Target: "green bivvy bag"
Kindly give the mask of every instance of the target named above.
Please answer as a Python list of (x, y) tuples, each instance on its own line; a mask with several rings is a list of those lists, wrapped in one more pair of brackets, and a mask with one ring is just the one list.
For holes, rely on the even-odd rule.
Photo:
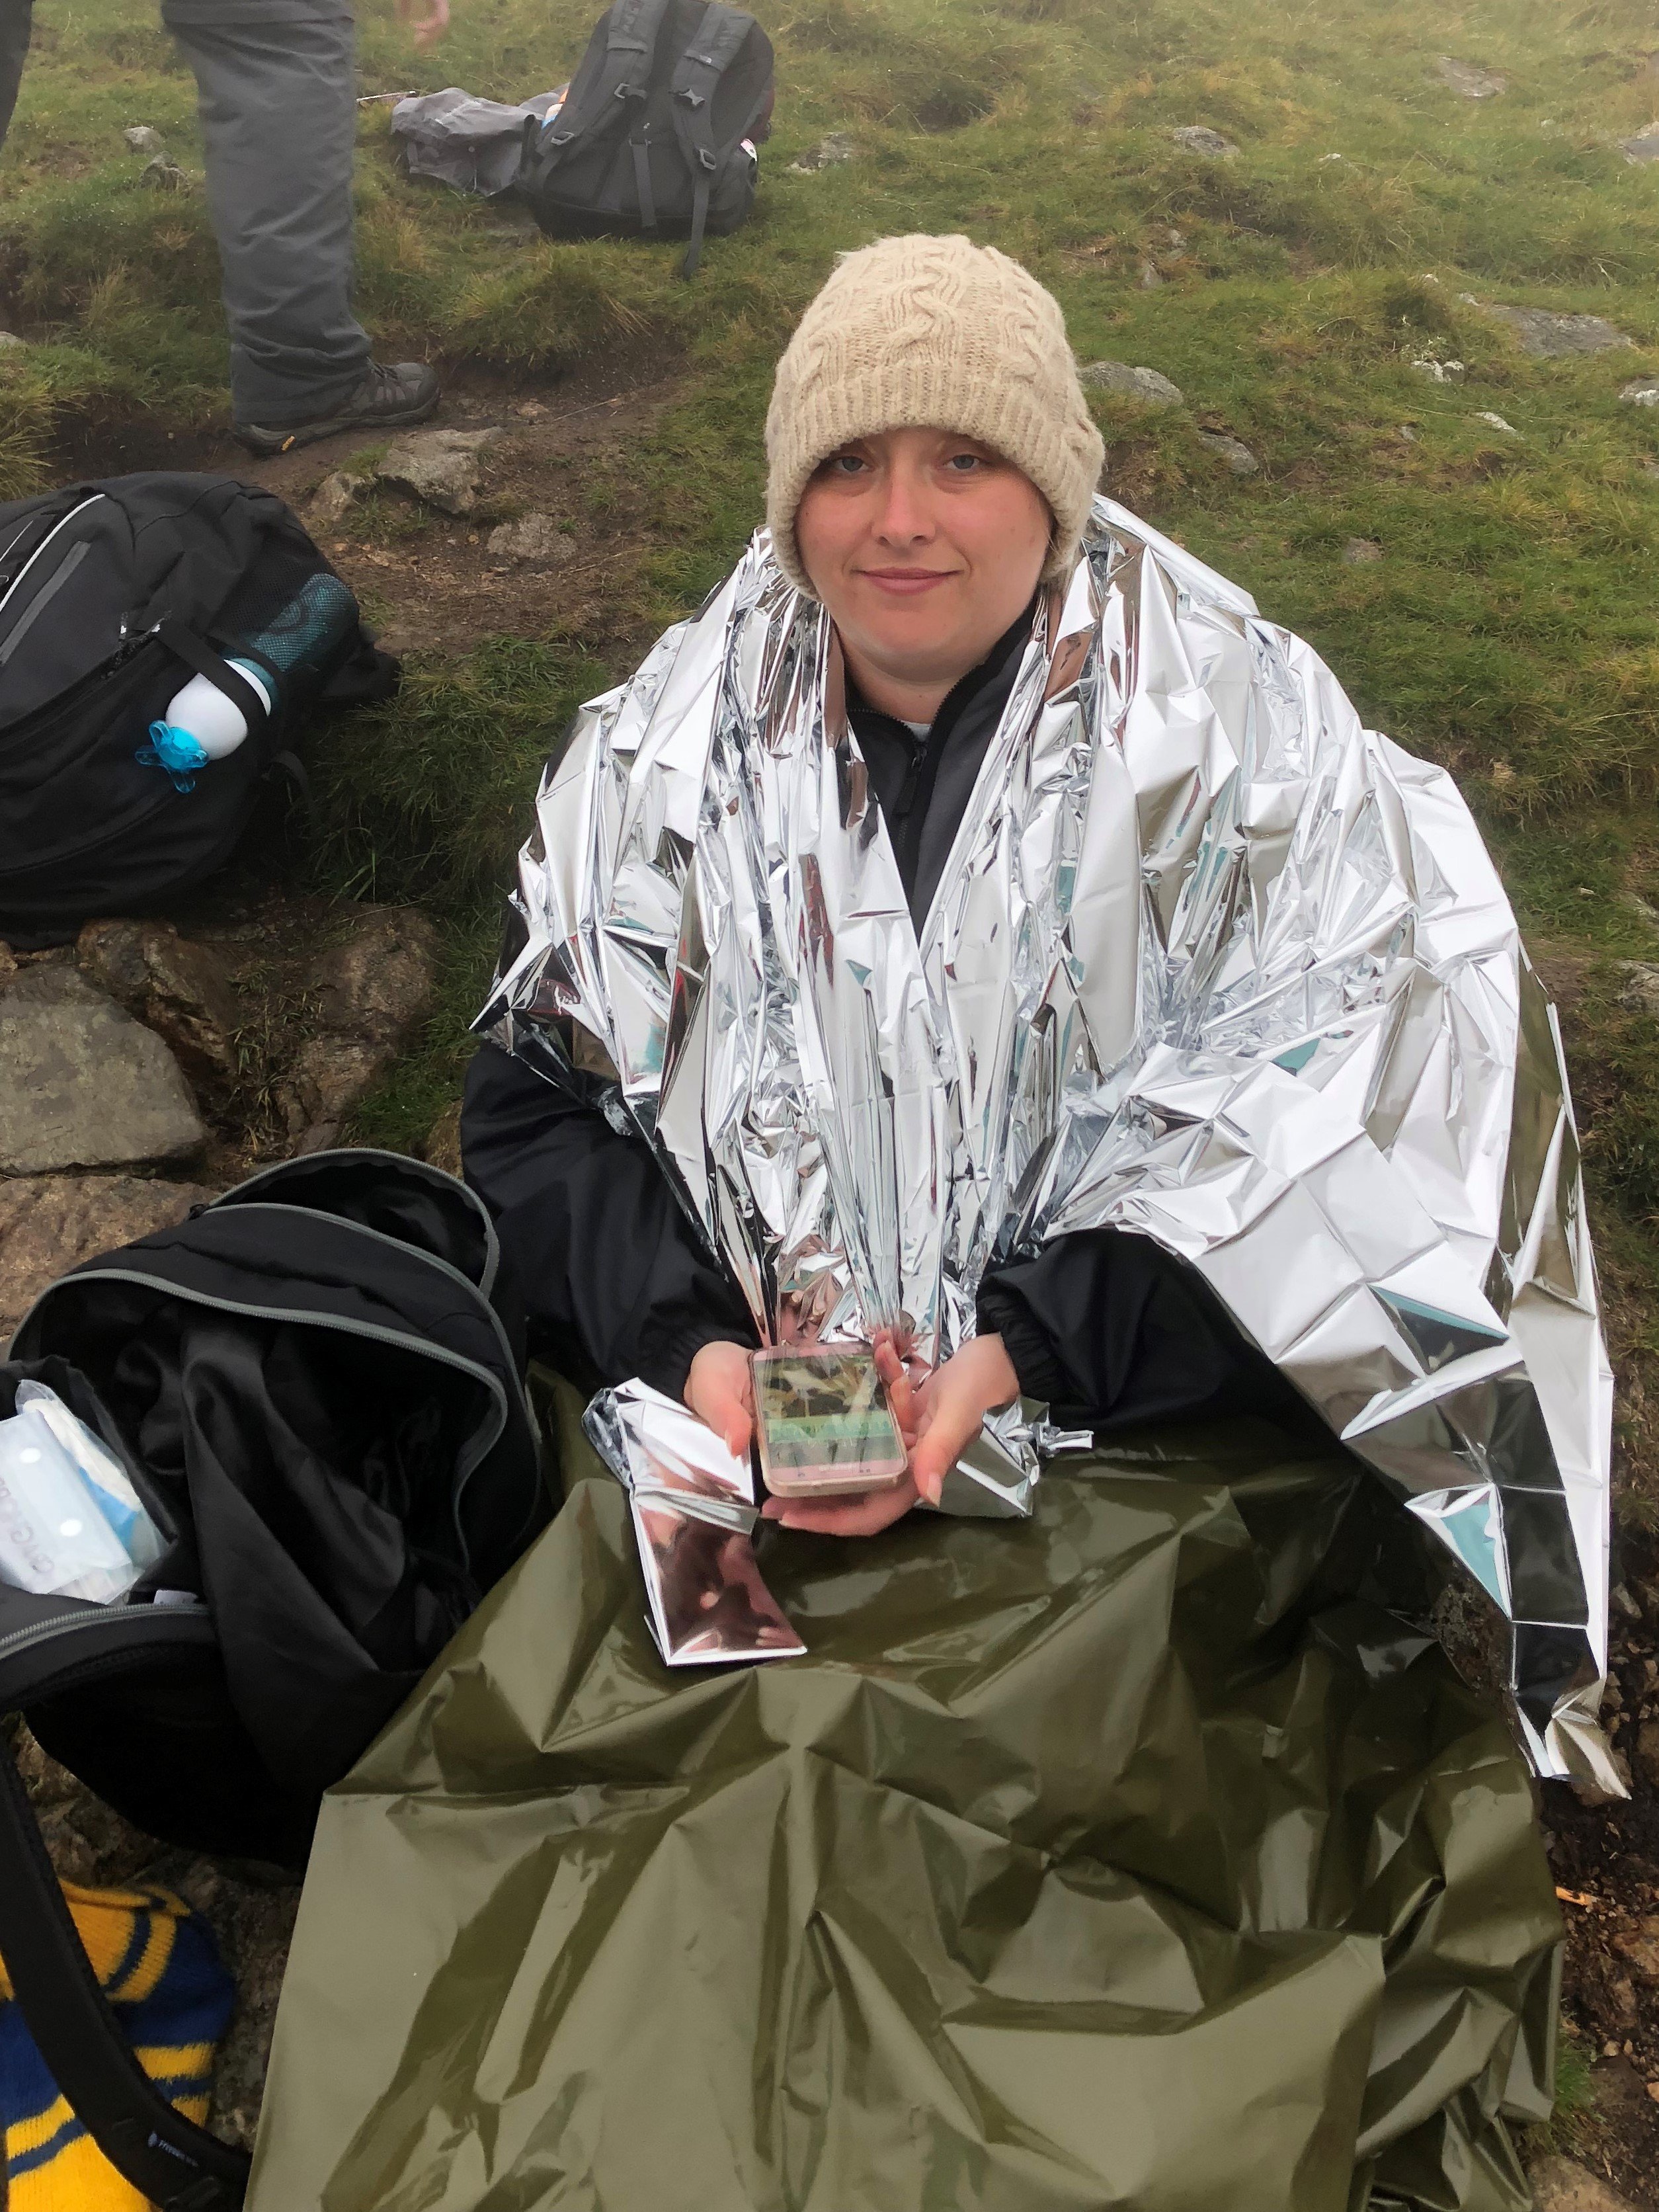
[(251, 2197), (252, 2212), (1519, 2212), (1531, 2202), (1507, 2126), (1548, 2114), (1559, 1923), (1524, 1771), (1499, 1716), (1469, 1692), (1420, 1625), (1426, 1558), (1406, 1516), (1342, 1453), (1249, 1424), (1158, 1433), (1047, 1469), (1028, 1523), (951, 1521), (921, 1512), (863, 1544), (768, 1530), (761, 1565), (811, 1653), (760, 1667), (669, 1671), (650, 1641), (625, 1494), (571, 1438), (567, 1508), (459, 1634), (398, 1720), (325, 1802), (281, 2008)]

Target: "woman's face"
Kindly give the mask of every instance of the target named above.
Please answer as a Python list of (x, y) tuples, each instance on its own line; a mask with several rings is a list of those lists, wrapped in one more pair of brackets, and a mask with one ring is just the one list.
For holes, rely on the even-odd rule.
[(938, 430), (903, 428), (854, 441), (830, 457), (813, 474), (797, 512), (797, 540), (803, 566), (836, 624), (863, 688), (933, 696), (928, 714), (959, 678), (977, 664), (1030, 603), (1048, 554), (1053, 518), (1044, 498), (1019, 469), (972, 439)]

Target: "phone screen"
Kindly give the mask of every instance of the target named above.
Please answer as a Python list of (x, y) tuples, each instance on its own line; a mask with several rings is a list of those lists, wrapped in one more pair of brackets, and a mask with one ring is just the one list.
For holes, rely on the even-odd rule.
[(763, 1461), (769, 1486), (786, 1490), (793, 1480), (812, 1480), (815, 1486), (863, 1487), (897, 1478), (905, 1462), (904, 1445), (872, 1354), (863, 1351), (781, 1351), (757, 1355), (753, 1367), (757, 1421)]

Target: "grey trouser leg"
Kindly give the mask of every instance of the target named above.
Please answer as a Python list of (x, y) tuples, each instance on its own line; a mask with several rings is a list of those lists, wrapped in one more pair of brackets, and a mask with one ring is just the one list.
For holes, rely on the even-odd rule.
[(353, 17), (343, 0), (163, 0), (162, 17), (196, 74), (205, 150), (209, 203), (221, 255), (223, 303), (230, 337), (233, 413), (236, 422), (279, 427), (328, 413), (344, 400), (363, 375), (371, 343), (352, 313), (352, 173), (356, 127)]
[(31, 36), (32, 0), (0, 0), (0, 144), (3, 144), (15, 106)]

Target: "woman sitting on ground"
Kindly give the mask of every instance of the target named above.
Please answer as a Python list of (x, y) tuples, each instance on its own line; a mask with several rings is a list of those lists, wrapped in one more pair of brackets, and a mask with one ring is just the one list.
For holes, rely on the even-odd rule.
[[(763, 1340), (877, 1343), (908, 1440), (902, 1487), (854, 1501), (769, 1502), (753, 1553), (734, 1491), (626, 1492), (565, 1436), (566, 1506), (325, 1811), (284, 1991), (252, 2212), (310, 2204), (792, 2212), (1522, 2212), (1530, 2198), (1504, 2126), (1548, 2112), (1557, 1916), (1521, 1758), (1425, 1631), (1437, 1536), (1512, 1616), (1516, 1722), (1537, 1769), (1611, 1778), (1592, 1717), (1606, 1620), (1595, 1540), (1608, 1439), (1594, 1288), (1558, 1052), (1496, 878), (1449, 780), (1364, 728), (1318, 658), (1183, 550), (1094, 493), (1102, 456), (1055, 303), (1018, 264), (958, 238), (914, 238), (848, 256), (808, 310), (780, 367), (768, 428), (769, 533), (624, 686), (589, 704), (546, 777), (462, 1123), (466, 1171), (492, 1206), (543, 1356), (584, 1391), (644, 1380), (684, 1444), (689, 1406), (743, 1465), (753, 1425), (748, 1352)], [(731, 1613), (763, 1578), (801, 1654), (750, 1668), (664, 1663), (642, 1614), (637, 1529), (647, 1575), (719, 1555)], [(727, 1656), (672, 1630), (655, 1627), (675, 1662)], [(1042, 1409), (1093, 1449), (1057, 1454)]]
[[(850, 258), (810, 312), (781, 368), (769, 429), (771, 542), (788, 579), (827, 610), (844, 664), (846, 715), (868, 774), (915, 930), (921, 934), (1027, 650), (1040, 592), (1073, 571), (1103, 458), (1054, 301), (1015, 264), (958, 240), (895, 240)], [(534, 1072), (540, 1061), (484, 1045), (470, 1071), (464, 1121), (465, 1172), (495, 1211), (504, 1247), (528, 1296), (536, 1346), (586, 1389), (635, 1375), (691, 1407), (740, 1454), (749, 1447), (756, 1318), (636, 1131), (619, 1133), (599, 1108)], [(1261, 1411), (1299, 1419), (1302, 1401), (1209, 1296), (1200, 1276), (1144, 1236), (1088, 1230), (991, 1265), (978, 1284), (976, 1333), (920, 1385), (921, 1438), (901, 1488), (853, 1504), (767, 1504), (787, 1525), (853, 1535), (874, 1533), (939, 1486), (985, 1413), (1021, 1395), (1050, 1406), (1056, 1419), (1112, 1433), (1162, 1418)], [(917, 283), (961, 294), (919, 346), (894, 356), (886, 323), (896, 299)], [(941, 386), (950, 393), (944, 426), (921, 423)], [(820, 350), (834, 330), (834, 373)]]

